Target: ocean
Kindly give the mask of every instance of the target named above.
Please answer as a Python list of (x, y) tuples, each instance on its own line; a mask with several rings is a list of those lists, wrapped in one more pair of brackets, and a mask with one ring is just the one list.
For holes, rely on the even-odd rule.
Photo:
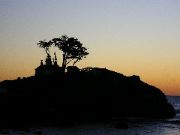
[(127, 129), (116, 129), (111, 123), (107, 124), (95, 124), (77, 125), (73, 126), (75, 127), (69, 128), (52, 128), (48, 127), (35, 128), (31, 128), (24, 130), (15, 130), (11, 129), (7, 130), (2, 130), (0, 131), (0, 135), (8, 134), (11, 135), (60, 135), (180, 135), (180, 97), (176, 96), (167, 96), (168, 101), (173, 105), (175, 109), (177, 114), (175, 118), (163, 120), (136, 120), (128, 123), (129, 128)]

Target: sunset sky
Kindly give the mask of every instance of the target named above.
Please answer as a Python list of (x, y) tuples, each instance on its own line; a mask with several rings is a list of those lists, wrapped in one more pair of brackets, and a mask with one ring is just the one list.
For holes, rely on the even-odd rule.
[[(88, 57), (77, 64), (80, 67), (92, 66), (95, 67), (104, 67), (122, 73), (127, 76), (135, 75), (139, 75), (142, 81), (144, 81), (161, 89), (165, 94), (172, 95), (180, 95), (180, 0), (0, 0), (0, 81), (11, 79), (15, 79), (18, 77), (25, 77), (34, 75), (34, 69), (40, 64), (40, 60), (45, 58), (45, 54), (43, 49), (37, 47), (37, 41), (46, 39), (47, 40), (66, 34), (77, 38), (87, 47), (90, 54)], [(61, 64), (61, 51), (51, 49), (51, 52), (57, 51), (58, 55), (58, 63)]]

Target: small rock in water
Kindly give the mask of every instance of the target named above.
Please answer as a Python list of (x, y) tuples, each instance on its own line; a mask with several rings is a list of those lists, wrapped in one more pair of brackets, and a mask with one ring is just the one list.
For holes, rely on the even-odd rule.
[(43, 134), (42, 133), (42, 131), (38, 130), (39, 131), (35, 131), (32, 133), (39, 135)]
[(116, 122), (115, 128), (118, 129), (128, 129), (128, 124), (125, 122), (118, 122), (117, 124)]

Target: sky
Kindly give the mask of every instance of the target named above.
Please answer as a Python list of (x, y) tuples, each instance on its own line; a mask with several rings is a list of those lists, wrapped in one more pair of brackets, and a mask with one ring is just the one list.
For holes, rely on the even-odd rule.
[[(105, 67), (111, 70), (114, 70), (127, 76), (135, 75), (139, 75), (142, 81), (146, 82), (159, 88), (167, 95), (180, 95), (180, 0), (0, 0), (0, 81), (12, 79), (16, 79), (18, 77), (25, 77), (34, 75), (34, 69), (39, 66), (41, 59), (45, 59), (46, 55), (43, 49), (36, 47), (39, 40), (49, 40), (55, 37), (59, 37), (64, 34), (69, 36), (78, 38), (89, 51), (89, 56), (78, 63), (77, 66), (81, 68), (90, 66), (95, 67)], [(62, 59), (60, 50), (51, 49), (51, 54), (56, 51), (58, 55), (58, 62), (61, 66)]]

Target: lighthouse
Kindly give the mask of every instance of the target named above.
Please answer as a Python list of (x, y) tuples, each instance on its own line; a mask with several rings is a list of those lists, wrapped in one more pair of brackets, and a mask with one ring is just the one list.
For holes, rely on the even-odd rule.
[(64, 75), (64, 71), (62, 67), (60, 67), (57, 63), (57, 57), (55, 52), (54, 55), (53, 62), (50, 55), (51, 54), (48, 54), (45, 60), (45, 64), (44, 64), (42, 59), (40, 62), (40, 66), (35, 69), (35, 77), (56, 77)]

